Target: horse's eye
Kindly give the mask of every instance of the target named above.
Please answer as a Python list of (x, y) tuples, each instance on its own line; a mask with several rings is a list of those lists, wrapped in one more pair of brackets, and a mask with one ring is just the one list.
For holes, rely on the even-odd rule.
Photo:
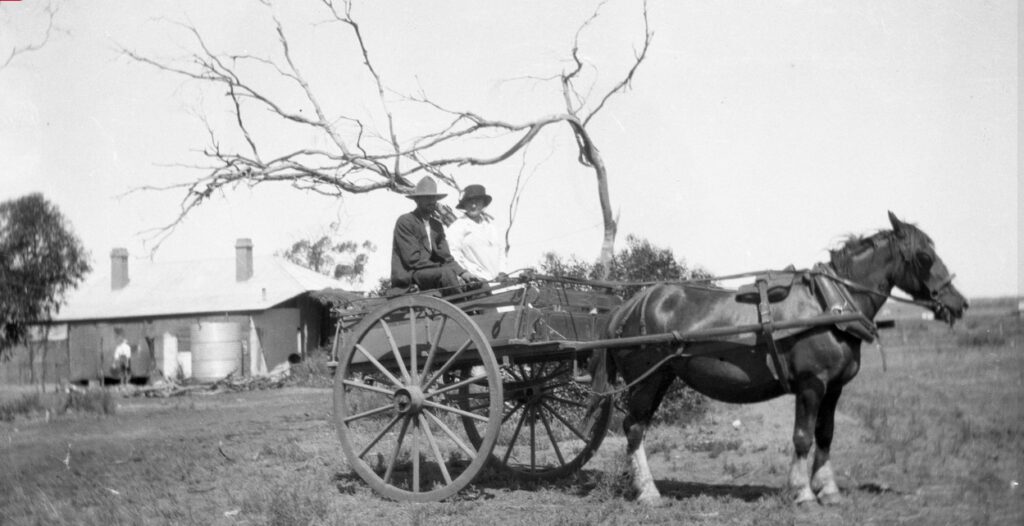
[(917, 264), (924, 270), (929, 270), (933, 263), (933, 259), (931, 255), (923, 252), (918, 252), (915, 257)]

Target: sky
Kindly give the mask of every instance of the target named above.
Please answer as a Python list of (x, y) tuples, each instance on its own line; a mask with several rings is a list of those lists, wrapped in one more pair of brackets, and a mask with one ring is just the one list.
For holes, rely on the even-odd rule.
[[(811, 267), (847, 236), (888, 228), (887, 210), (927, 231), (967, 297), (1024, 294), (1018, 149), (1018, 6), (1016, 1), (650, 1), (651, 48), (627, 92), (614, 96), (588, 126), (608, 168), (611, 201), (619, 220), (618, 248), (630, 233), (673, 250), (676, 256), (719, 275), (786, 266)], [(196, 48), (181, 23), (193, 24), (214, 51), (268, 56), (278, 52), (268, 10), (257, 1), (60, 1), (55, 31), (43, 49), (16, 57), (0, 74), (0, 201), (39, 191), (62, 210), (91, 254), (97, 272), (106, 272), (112, 247), (127, 247), (132, 257), (169, 261), (233, 256), (236, 238), (251, 238), (257, 254), (273, 254), (299, 239), (330, 235), (375, 244), (364, 289), (389, 272), (391, 231), (396, 217), (412, 208), (410, 200), (387, 191), (331, 198), (283, 185), (242, 186), (219, 194), (191, 213), (154, 251), (154, 230), (175, 220), (182, 192), (138, 190), (198, 178), (199, 152), (210, 143), (202, 115), (226, 145), (239, 144), (222, 91), (126, 58), (120, 48), (172, 63)], [(406, 142), (444, 122), (395, 95), (421, 93), (444, 105), (515, 123), (565, 111), (559, 85), (543, 80), (566, 69), (574, 33), (598, 6), (591, 0), (505, 2), (396, 0), (354, 3), (375, 66), (386, 84), (399, 138)], [(510, 268), (535, 266), (546, 251), (593, 261), (599, 253), (602, 225), (594, 172), (580, 165), (567, 127), (543, 131), (524, 155), (496, 167), (463, 167), (448, 171), (463, 185), (483, 183), (494, 198), (490, 211), (504, 231), (518, 173), (523, 173), (521, 200), (510, 233)], [(351, 43), (312, 0), (293, 0), (276, 7), (300, 65), (334, 117), (357, 115), (382, 130), (380, 103)], [(580, 38), (591, 100), (623, 75), (644, 36), (639, 2), (610, 0)], [(0, 3), (0, 60), (14, 43), (38, 37), (44, 26), (40, 0)], [(279, 147), (324, 146), (322, 136), (270, 120), (264, 113), (253, 117), (254, 134)], [(259, 78), (296, 109), (302, 102), (272, 78)], [(476, 154), (491, 147), (480, 140), (465, 147)], [(451, 188), (446, 203), (454, 207), (458, 193)]]

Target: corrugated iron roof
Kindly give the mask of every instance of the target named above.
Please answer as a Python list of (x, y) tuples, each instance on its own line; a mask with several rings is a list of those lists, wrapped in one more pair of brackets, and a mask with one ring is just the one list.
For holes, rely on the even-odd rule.
[(236, 282), (235, 259), (229, 258), (173, 262), (152, 262), (145, 260), (130, 260), (129, 265), (129, 283), (121, 290), (111, 290), (110, 266), (96, 268), (89, 278), (67, 297), (67, 303), (53, 319), (59, 322), (104, 319), (265, 310), (307, 292), (330, 288), (341, 288), (343, 283), (277, 257), (269, 256), (253, 256), (253, 276), (245, 282)]

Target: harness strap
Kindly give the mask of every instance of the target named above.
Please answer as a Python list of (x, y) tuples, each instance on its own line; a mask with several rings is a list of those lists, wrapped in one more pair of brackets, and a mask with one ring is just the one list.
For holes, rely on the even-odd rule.
[(784, 392), (788, 394), (792, 392), (790, 385), (788, 369), (783, 365), (774, 337), (773, 339), (774, 322), (771, 310), (771, 306), (768, 300), (767, 279), (758, 279), (756, 283), (760, 299), (758, 307), (758, 314), (761, 327), (761, 334), (767, 348), (779, 381)]

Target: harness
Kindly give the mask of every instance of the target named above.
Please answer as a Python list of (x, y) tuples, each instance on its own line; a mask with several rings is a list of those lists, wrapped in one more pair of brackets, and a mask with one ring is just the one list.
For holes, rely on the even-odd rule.
[[(921, 306), (932, 306), (936, 301), (930, 302), (904, 299), (874, 290), (837, 275), (831, 266), (819, 263), (811, 270), (797, 270), (792, 267), (782, 270), (754, 272), (708, 279), (677, 282), (670, 282), (683, 285), (753, 276), (756, 282), (739, 287), (736, 294), (736, 301), (756, 305), (760, 327), (758, 334), (759, 339), (766, 349), (777, 379), (786, 394), (792, 393), (789, 370), (785, 365), (774, 336), (776, 330), (771, 305), (787, 298), (798, 275), (805, 276), (819, 300), (824, 311), (833, 314), (860, 314), (850, 293), (850, 289)], [(615, 326), (614, 337), (621, 337), (627, 320), (639, 309), (639, 335), (648, 335), (646, 315), (648, 301), (654, 289), (649, 285), (669, 282), (615, 282), (618, 286), (645, 285), (641, 293), (620, 316), (616, 316), (612, 321)], [(867, 342), (876, 341), (885, 363), (885, 355), (877, 339), (877, 326), (862, 316), (863, 321), (844, 321), (835, 323), (837, 328)], [(644, 380), (671, 360), (692, 357), (696, 354), (685, 352), (685, 345), (680, 344), (676, 351), (660, 360), (638, 377), (621, 388), (593, 394), (601, 396), (615, 395), (625, 391)], [(944, 283), (949, 286), (952, 277)], [(611, 286), (612, 281), (602, 283)]]

